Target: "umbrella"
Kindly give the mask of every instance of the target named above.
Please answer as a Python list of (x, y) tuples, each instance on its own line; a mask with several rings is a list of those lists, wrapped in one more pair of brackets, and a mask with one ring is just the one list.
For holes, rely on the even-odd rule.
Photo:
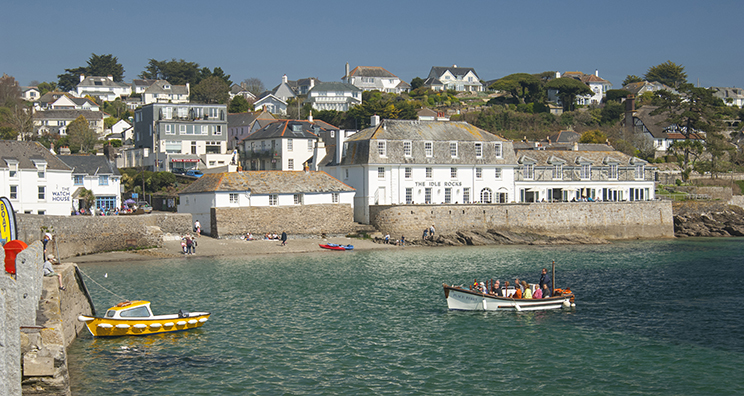
[(130, 198), (131, 199), (126, 199), (123, 203), (127, 205), (132, 205), (136, 203), (136, 201)]

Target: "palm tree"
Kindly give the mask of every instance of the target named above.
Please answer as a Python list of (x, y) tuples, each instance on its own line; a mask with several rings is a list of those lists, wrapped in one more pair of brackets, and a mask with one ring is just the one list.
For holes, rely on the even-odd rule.
[(96, 198), (92, 191), (87, 189), (83, 188), (80, 194), (79, 195), (79, 200), (86, 204), (84, 205), (78, 205), (83, 208), (88, 208), (90, 204), (91, 205), (95, 203)]

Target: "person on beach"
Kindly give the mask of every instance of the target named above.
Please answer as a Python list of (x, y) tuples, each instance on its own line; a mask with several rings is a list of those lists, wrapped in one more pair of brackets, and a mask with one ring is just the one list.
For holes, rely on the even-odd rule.
[(405, 246), (405, 237), (406, 236), (402, 235), (400, 241), (400, 246)]
[(58, 278), (58, 282), (59, 290), (63, 291), (66, 290), (63, 284), (62, 279), (62, 275), (55, 272), (52, 266), (53, 262), (57, 262), (54, 256), (50, 254), (47, 258), (43, 265), (43, 275), (46, 277), (56, 276)]
[(428, 228), (425, 228), (423, 232), (423, 234), (422, 239), (425, 240), (426, 240), (426, 239), (428, 235)]
[(47, 245), (50, 240), (51, 242), (52, 236), (50, 233), (45, 233), (43, 239), (42, 238), (43, 248), (43, 259), (46, 260), (47, 256)]
[(282, 240), (281, 246), (286, 246), (287, 239), (287, 235), (286, 231), (283, 231), (281, 235), (281, 242)]
[(429, 229), (429, 234), (431, 239), (433, 240), (435, 233), (435, 228), (433, 223)]
[(386, 234), (384, 238), (385, 244), (389, 244), (390, 240), (390, 235), (388, 234), (390, 233)]
[(196, 234), (196, 236), (200, 236), (201, 228), (201, 226), (199, 220), (197, 219), (194, 224), (194, 230)]

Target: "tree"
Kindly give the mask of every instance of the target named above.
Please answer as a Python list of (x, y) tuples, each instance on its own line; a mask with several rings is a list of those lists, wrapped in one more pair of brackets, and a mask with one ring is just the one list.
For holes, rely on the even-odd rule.
[(524, 104), (525, 100), (528, 96), (536, 97), (540, 96), (538, 92), (541, 87), (541, 80), (536, 76), (525, 73), (515, 73), (502, 78), (493, 83), (489, 88), (502, 91), (508, 92), (521, 103)]
[(624, 104), (614, 101), (608, 101), (605, 105), (600, 112), (600, 125), (610, 125), (615, 123), (620, 120), (620, 119), (625, 112), (625, 108)]
[(39, 89), (41, 95), (43, 95), (49, 92), (53, 92), (53, 91), (57, 90), (57, 83), (53, 82), (42, 82), (37, 85), (37, 89)]
[(62, 92), (68, 92), (73, 90), (80, 82), (80, 75), (84, 75), (87, 73), (87, 69), (84, 67), (80, 67), (76, 68), (70, 69), (65, 69), (65, 73), (58, 75), (58, 81), (57, 85)]
[(79, 199), (84, 202), (80, 202), (78, 207), (79, 209), (92, 207), (95, 203), (96, 198), (94, 194), (90, 189), (82, 188), (80, 194), (78, 195)]
[(242, 87), (257, 96), (264, 92), (266, 90), (263, 83), (260, 79), (251, 77), (246, 79), (241, 83), (241, 87)]
[(89, 126), (89, 122), (82, 114), (69, 124), (67, 128), (67, 133), (69, 140), (71, 152), (87, 152), (93, 149), (97, 141), (97, 135)]
[(109, 102), (103, 102), (103, 111), (119, 119), (123, 119), (128, 112), (128, 108), (126, 103), (119, 98), (117, 98), (113, 101)]
[(208, 104), (217, 103), (226, 103), (229, 98), (229, 87), (222, 78), (215, 76), (210, 76), (203, 80), (191, 89), (191, 96), (194, 101)]
[(684, 71), (684, 66), (676, 64), (668, 60), (667, 62), (654, 66), (650, 67), (644, 76), (644, 80), (652, 82), (659, 82), (676, 89), (682, 85), (687, 83), (687, 75)]
[(416, 77), (412, 79), (410, 84), (411, 86), (411, 90), (417, 89), (418, 88), (424, 85), (425, 81), (425, 80), (419, 77)]
[(641, 82), (644, 81), (643, 78), (640, 77), (636, 75), (628, 75), (622, 83), (622, 85), (623, 87), (629, 84), (637, 82)]
[(583, 133), (579, 139), (579, 143), (590, 143), (601, 144), (606, 143), (607, 137), (604, 133), (599, 130), (591, 130)]
[(227, 109), (228, 113), (244, 113), (253, 110), (253, 105), (246, 100), (242, 95), (238, 95), (233, 98), (230, 102)]
[(118, 58), (113, 56), (112, 54), (101, 55), (97, 55), (93, 53), (87, 62), (86, 73), (87, 75), (96, 76), (112, 76), (115, 82), (119, 82), (123, 81), (124, 73), (124, 67), (118, 62)]
[[(230, 79), (231, 75), (226, 75), (223, 70), (219, 67), (215, 67), (211, 73), (205, 77), (213, 76), (221, 78), (228, 86), (228, 87), (232, 86), (233, 83)], [(207, 69), (208, 71), (208, 68), (204, 68)]]
[(0, 78), (0, 106), (9, 108), (15, 106), (20, 100), (22, 92), (20, 87), (18, 83), (14, 77), (3, 74)]
[(198, 63), (188, 62), (182, 59), (178, 60), (173, 59), (169, 61), (158, 61), (154, 59), (150, 59), (147, 67), (138, 77), (145, 79), (157, 79), (166, 80), (173, 85), (185, 85), (187, 82), (193, 86), (200, 82), (201, 76)]
[[(650, 115), (667, 114), (666, 122), (676, 126), (677, 131), (684, 135), (685, 139), (690, 139), (691, 134), (700, 132), (711, 133), (719, 132), (723, 128), (720, 113), (717, 108), (725, 106), (720, 98), (715, 97), (713, 89), (699, 88), (686, 84), (679, 88), (679, 94), (664, 90), (656, 91), (655, 95), (658, 100), (659, 107), (650, 113)], [(690, 151), (685, 149), (684, 167), (688, 167)]]
[(576, 97), (582, 95), (590, 95), (593, 93), (589, 87), (584, 83), (576, 79), (563, 77), (551, 80), (544, 86), (548, 89), (554, 89), (558, 91), (557, 95), (561, 100), (564, 111), (570, 111), (574, 109)]
[(630, 92), (625, 90), (619, 89), (611, 89), (613, 90), (609, 90), (606, 92), (605, 101), (608, 102), (621, 102), (621, 99), (626, 98), (629, 94), (630, 96)]

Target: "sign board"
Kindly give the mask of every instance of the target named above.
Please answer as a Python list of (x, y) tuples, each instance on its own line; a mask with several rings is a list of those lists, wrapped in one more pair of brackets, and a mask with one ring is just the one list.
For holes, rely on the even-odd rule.
[(132, 199), (134, 199), (138, 198), (138, 193), (132, 193), (131, 196)]
[(9, 200), (5, 197), (0, 197), (0, 244), (4, 246), (6, 242), (17, 239), (17, 226), (15, 213)]

